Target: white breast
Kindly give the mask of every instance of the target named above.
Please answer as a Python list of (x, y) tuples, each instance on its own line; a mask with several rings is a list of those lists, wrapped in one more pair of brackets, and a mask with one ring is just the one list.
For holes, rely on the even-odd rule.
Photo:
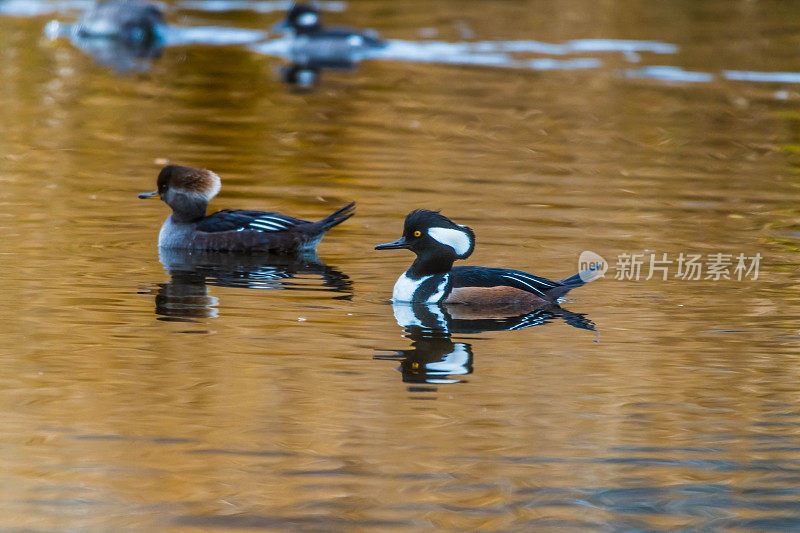
[(444, 274), (441, 281), (437, 286), (435, 292), (426, 298), (424, 294), (420, 294), (415, 299), (415, 294), (422, 284), (433, 277), (433, 275), (425, 276), (418, 279), (413, 279), (408, 276), (408, 272), (405, 273), (399, 277), (394, 287), (392, 301), (395, 302), (412, 302), (417, 301), (431, 304), (439, 302), (444, 296), (450, 274)]
[(395, 283), (393, 291), (392, 301), (397, 302), (412, 302), (414, 294), (421, 284), (433, 276), (427, 276), (417, 279), (413, 279), (409, 277), (407, 272), (404, 272)]

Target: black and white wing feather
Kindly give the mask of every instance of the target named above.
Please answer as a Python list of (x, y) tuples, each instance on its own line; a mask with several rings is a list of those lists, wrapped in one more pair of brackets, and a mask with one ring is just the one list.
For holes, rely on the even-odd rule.
[(508, 286), (520, 289), (544, 298), (549, 299), (548, 291), (561, 286), (561, 283), (520, 271), (508, 269), (479, 267), (454, 267), (451, 272), (451, 277), (453, 288), (464, 287), (485, 287)]
[(560, 285), (560, 283), (544, 278), (523, 272), (511, 270), (499, 269), (502, 280), (507, 280), (507, 285), (525, 290), (543, 297), (547, 297), (547, 292), (552, 289)]
[(197, 230), (208, 233), (251, 230), (262, 232), (282, 232), (302, 224), (306, 224), (310, 222), (278, 213), (246, 210), (222, 210), (206, 217), (198, 223)]

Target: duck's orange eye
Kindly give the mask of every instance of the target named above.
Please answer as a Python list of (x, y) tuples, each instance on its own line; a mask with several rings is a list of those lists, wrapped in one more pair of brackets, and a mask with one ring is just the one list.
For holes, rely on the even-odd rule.
[(421, 235), (421, 231), (417, 230), (415, 231), (414, 232), (414, 237), (420, 237)]

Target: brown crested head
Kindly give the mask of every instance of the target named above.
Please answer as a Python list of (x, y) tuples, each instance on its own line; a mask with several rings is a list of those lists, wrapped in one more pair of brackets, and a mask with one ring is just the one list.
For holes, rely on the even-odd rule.
[(164, 199), (168, 192), (198, 195), (205, 197), (208, 201), (215, 196), (219, 191), (221, 187), (221, 180), (215, 173), (205, 169), (198, 169), (175, 165), (166, 165), (160, 172), (157, 181), (159, 195)]

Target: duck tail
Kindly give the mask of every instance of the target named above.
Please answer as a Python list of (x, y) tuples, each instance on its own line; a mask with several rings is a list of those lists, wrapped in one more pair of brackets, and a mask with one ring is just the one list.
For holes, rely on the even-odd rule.
[(352, 216), (353, 216), (355, 207), (355, 202), (352, 202), (337, 210), (318, 222), (322, 230), (325, 231), (343, 222)]
[(548, 291), (548, 295), (557, 298), (561, 297), (572, 289), (594, 281), (604, 275), (604, 273), (600, 266), (592, 266), (571, 276), (558, 281), (560, 285)]

